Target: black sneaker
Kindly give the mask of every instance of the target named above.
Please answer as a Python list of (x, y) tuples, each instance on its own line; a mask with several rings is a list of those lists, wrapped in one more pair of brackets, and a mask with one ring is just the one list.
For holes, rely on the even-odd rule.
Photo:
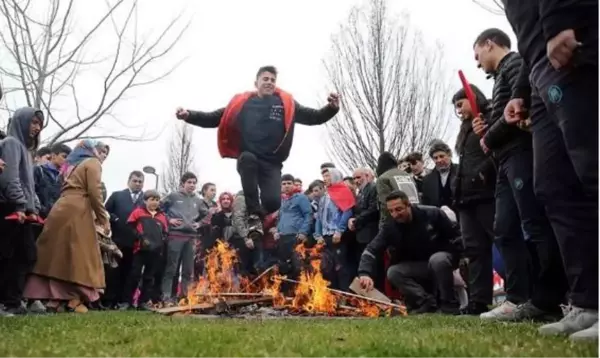
[(24, 303), (19, 304), (21, 305), (15, 306), (6, 306), (5, 311), (5, 312), (9, 313), (13, 315), (26, 315), (28, 312), (28, 310)]
[(154, 309), (154, 308), (150, 302), (148, 302), (138, 305), (137, 310), (142, 311), (153, 311)]
[(451, 315), (456, 316), (461, 314), (460, 310), (458, 306), (459, 305), (446, 304), (442, 304), (438, 312), (439, 313), (447, 315)]
[(434, 303), (428, 302), (427, 302), (422, 305), (416, 308), (409, 312), (412, 315), (417, 315), (431, 313), (436, 313), (437, 311), (437, 307)]
[(253, 214), (248, 217), (249, 234), (247, 235), (249, 236), (258, 234), (261, 238), (264, 234), (262, 222), (262, 221), (258, 215)]

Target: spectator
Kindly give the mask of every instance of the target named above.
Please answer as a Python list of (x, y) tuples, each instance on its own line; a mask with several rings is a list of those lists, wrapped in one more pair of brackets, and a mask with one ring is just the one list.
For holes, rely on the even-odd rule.
[[(391, 216), (363, 253), (359, 267), (359, 275), (362, 287), (370, 291), (374, 285), (373, 278), (377, 261), (386, 249), (392, 250), (392, 263), (387, 272), (388, 279), (401, 291), (412, 314), (435, 312), (438, 306), (434, 293), (438, 291), (440, 299), (440, 312), (447, 314), (458, 314), (458, 304), (455, 294), (453, 272), (458, 266), (460, 247), (457, 243), (459, 235), (446, 215), (441, 209), (427, 206), (412, 205), (405, 193), (397, 191), (387, 195), (386, 204)], [(428, 288), (434, 286), (438, 289)]]
[[(487, 311), (493, 300), (493, 271), (492, 248), (494, 237), (493, 227), (495, 207), (494, 198), (496, 173), (494, 160), (484, 153), (479, 144), (480, 138), (473, 130), (472, 121), (475, 116), (472, 111), (464, 89), (460, 89), (452, 98), (452, 102), (461, 120), (461, 124), (456, 143), (456, 152), (460, 159), (453, 187), (454, 196), (460, 220), (461, 233), (465, 248), (465, 255), (468, 261), (468, 276), (470, 295), (469, 306), (463, 313), (474, 315), (479, 315)], [(477, 104), (483, 117), (490, 115), (490, 106), (488, 101), (480, 90), (471, 84), (472, 89), (476, 96)]]
[(47, 164), (50, 160), (51, 158), (52, 152), (51, 148), (46, 146), (39, 149), (35, 152), (34, 163), (37, 165), (43, 165)]
[(0, 253), (0, 300), (6, 311), (0, 315), (13, 314), (23, 314), (27, 311), (22, 301), (26, 276), (35, 263), (37, 254), (31, 225), (31, 221), (36, 221), (35, 198), (35, 186), (32, 170), (33, 166), (31, 152), (37, 149), (44, 121), (43, 113), (35, 108), (25, 107), (15, 111), (8, 125), (8, 137), (2, 141), (2, 157), (6, 165), (0, 177)]
[(36, 165), (34, 172), (35, 190), (40, 202), (40, 215), (42, 218), (46, 218), (55, 202), (57, 201), (60, 195), (62, 183), (60, 176), (60, 171), (67, 157), (71, 152), (71, 148), (64, 144), (57, 144), (52, 147), (50, 160), (45, 164)]
[(435, 169), (424, 177), (422, 186), (423, 190), (422, 200), (422, 204), (439, 207), (443, 206), (447, 206), (454, 211), (456, 211), (453, 205), (452, 184), (457, 173), (458, 165), (452, 163), (452, 152), (449, 146), (441, 140), (434, 140), (431, 144), (429, 155), (435, 162)]
[(315, 234), (315, 238), (319, 244), (325, 245), (323, 268), (325, 278), (332, 283), (332, 287), (344, 290), (348, 290), (351, 278), (347, 260), (347, 243), (342, 241), (342, 235), (347, 229), (348, 222), (352, 214), (352, 209), (355, 204), (355, 196), (343, 182), (343, 177), (340, 171), (335, 168), (329, 168), (323, 171), (323, 180), (327, 189), (319, 208), (317, 215)]
[(193, 280), (194, 272), (194, 260), (195, 254), (194, 241), (198, 239), (197, 231), (200, 226), (199, 221), (207, 214), (203, 209), (202, 199), (195, 194), (197, 179), (196, 175), (190, 172), (185, 172), (180, 179), (181, 190), (170, 194), (164, 198), (162, 203), (164, 211), (169, 219), (169, 233), (167, 243), (166, 265), (162, 285), (163, 300), (170, 304), (175, 304), (171, 296), (171, 291), (176, 272), (181, 259), (181, 298), (187, 297), (187, 291), (190, 284)]
[(159, 209), (160, 195), (155, 190), (148, 190), (143, 195), (144, 207), (140, 206), (134, 209), (127, 221), (135, 231), (137, 235), (133, 250), (133, 261), (131, 270), (125, 286), (125, 296), (130, 300), (120, 307), (124, 309), (130, 309), (134, 308), (134, 294), (141, 280), (141, 293), (138, 300), (138, 309), (143, 310), (152, 310), (152, 294), (154, 287), (154, 282), (158, 266), (161, 264), (164, 244), (168, 230), (168, 224), (165, 214)]
[(50, 300), (45, 307), (52, 312), (60, 312), (64, 310), (85, 314), (89, 309), (85, 305), (99, 301), (100, 291), (105, 288), (105, 278), (96, 234), (98, 230), (107, 235), (110, 231), (109, 215), (102, 204), (100, 191), (101, 163), (108, 152), (105, 145), (93, 140), (82, 140), (67, 158), (63, 173), (64, 183), (60, 199), (56, 202), (45, 223), (43, 231), (37, 242), (39, 253), (37, 262), (27, 282), (25, 297), (29, 299), (42, 300)]
[(134, 231), (127, 225), (127, 221), (134, 209), (143, 204), (143, 195), (142, 190), (144, 183), (144, 174), (140, 171), (135, 170), (130, 173), (128, 177), (128, 186), (126, 189), (114, 192), (110, 196), (106, 202), (106, 210), (109, 212), (113, 239), (123, 255), (117, 268), (106, 267), (106, 272), (107, 288), (103, 298), (103, 305), (110, 308), (117, 308), (119, 304), (129, 302), (130, 298), (126, 296), (125, 287), (127, 279), (130, 274), (133, 261), (133, 248), (137, 238)]

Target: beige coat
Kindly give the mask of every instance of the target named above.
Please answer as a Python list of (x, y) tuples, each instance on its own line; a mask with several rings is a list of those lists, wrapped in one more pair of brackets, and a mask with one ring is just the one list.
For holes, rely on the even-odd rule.
[(99, 246), (97, 241), (94, 218), (100, 226), (108, 224), (108, 217), (102, 201), (101, 184), (101, 164), (97, 158), (91, 158), (83, 161), (71, 172), (65, 180), (60, 197), (53, 207), (46, 221), (43, 231), (37, 241), (38, 257), (33, 273), (43, 276), (60, 280), (92, 288), (100, 289), (105, 287), (104, 270)]

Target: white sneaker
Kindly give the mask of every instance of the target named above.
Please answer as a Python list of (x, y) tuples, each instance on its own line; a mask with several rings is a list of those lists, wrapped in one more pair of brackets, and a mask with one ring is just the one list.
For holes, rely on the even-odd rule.
[(505, 321), (514, 319), (514, 313), (517, 307), (517, 305), (509, 301), (504, 301), (504, 302), (490, 311), (480, 314), (480, 318), (484, 320), (496, 320)]
[(589, 328), (583, 330), (575, 333), (571, 334), (569, 338), (574, 341), (593, 340), (598, 340), (599, 337), (598, 322), (597, 322)]
[(47, 312), (45, 305), (39, 300), (35, 300), (30, 304), (28, 309), (30, 313), (42, 314)]
[[(569, 335), (592, 328), (596, 324), (596, 340), (598, 335), (598, 330), (597, 326), (598, 322), (598, 310), (585, 309), (573, 306), (572, 306), (569, 312), (563, 319), (558, 322), (547, 324), (539, 328), (539, 333), (546, 335)], [(577, 335), (574, 339), (577, 339)]]

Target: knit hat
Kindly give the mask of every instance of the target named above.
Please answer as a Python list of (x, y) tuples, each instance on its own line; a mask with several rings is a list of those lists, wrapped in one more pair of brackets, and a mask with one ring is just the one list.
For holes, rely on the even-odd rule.
[(379, 156), (376, 171), (377, 176), (380, 176), (387, 171), (394, 168), (398, 166), (398, 162), (396, 158), (392, 153), (388, 152), (384, 152)]
[(429, 156), (432, 158), (435, 152), (444, 152), (448, 154), (448, 155), (452, 155), (452, 151), (448, 145), (443, 141), (439, 139), (435, 139), (430, 142)]

